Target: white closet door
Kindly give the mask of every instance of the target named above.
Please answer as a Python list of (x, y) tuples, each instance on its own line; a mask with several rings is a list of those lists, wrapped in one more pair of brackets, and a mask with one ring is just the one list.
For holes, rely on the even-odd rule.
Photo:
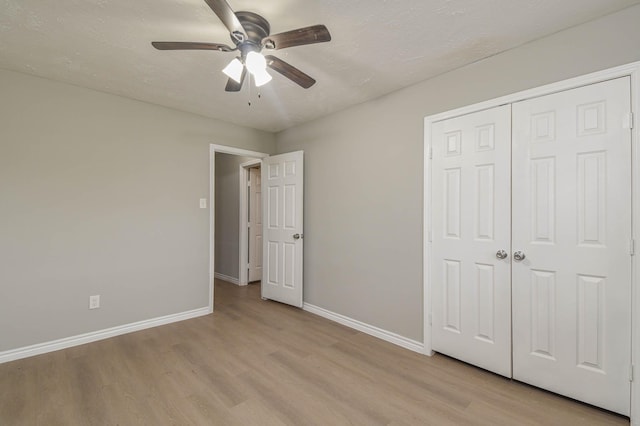
[(499, 251), (510, 252), (510, 151), (511, 126), (510, 105), (434, 123), (432, 130), (433, 169), (432, 182), (432, 343), (434, 350), (454, 357), (505, 376), (511, 377), (511, 323), (510, 258), (499, 259), (496, 255)]
[(630, 247), (631, 225), (631, 131), (623, 125), (630, 111), (630, 83), (627, 77), (517, 103), (513, 107), (513, 250), (523, 252), (526, 257), (521, 261), (513, 260), (513, 378), (629, 416), (630, 402), (629, 374), (631, 349), (630, 326), (631, 266)]

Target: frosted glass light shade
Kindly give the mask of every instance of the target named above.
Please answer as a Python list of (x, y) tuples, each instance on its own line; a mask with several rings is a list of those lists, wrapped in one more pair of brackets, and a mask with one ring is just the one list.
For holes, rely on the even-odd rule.
[(246, 59), (246, 64), (247, 68), (254, 76), (259, 73), (266, 71), (266, 60), (263, 55), (257, 52), (252, 51), (247, 54)]
[(253, 74), (256, 87), (259, 87), (267, 83), (272, 80), (272, 78), (266, 70), (261, 71)]
[(223, 73), (227, 75), (230, 78), (234, 80), (238, 83), (242, 82), (241, 81), (243, 70), (243, 65), (238, 58), (234, 58), (223, 70)]

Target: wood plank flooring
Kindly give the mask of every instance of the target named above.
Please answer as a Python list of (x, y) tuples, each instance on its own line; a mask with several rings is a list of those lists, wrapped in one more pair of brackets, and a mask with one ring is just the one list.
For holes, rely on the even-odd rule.
[(215, 314), (0, 365), (0, 425), (399, 425), (629, 425), (628, 419), (503, 378), (443, 356), (425, 357), (297, 309), (260, 299), (258, 286), (239, 287), (217, 280)]

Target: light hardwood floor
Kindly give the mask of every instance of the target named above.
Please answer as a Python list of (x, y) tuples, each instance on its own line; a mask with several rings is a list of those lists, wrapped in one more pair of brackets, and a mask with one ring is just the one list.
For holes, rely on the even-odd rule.
[(217, 280), (215, 314), (60, 351), (0, 365), (0, 425), (346, 425), (625, 425), (627, 419), (503, 378), (443, 356), (425, 357), (297, 309), (260, 299), (258, 286), (239, 287)]

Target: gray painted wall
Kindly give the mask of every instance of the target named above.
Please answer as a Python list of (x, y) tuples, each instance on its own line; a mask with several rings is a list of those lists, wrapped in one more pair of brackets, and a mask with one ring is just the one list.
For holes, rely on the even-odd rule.
[[(209, 287), (209, 209), (199, 209), (199, 198), (209, 198), (209, 143), (228, 145), (256, 151), (272, 152), (276, 146), (273, 135), (173, 110), (26, 75), (0, 70), (0, 248), (0, 352), (29, 345), (207, 306)], [(102, 308), (88, 311), (88, 296), (100, 293)]]
[(234, 278), (239, 279), (239, 202), (240, 178), (239, 165), (252, 159), (252, 158), (216, 152), (215, 160), (215, 272)]
[(375, 100), (277, 134), (277, 152), (305, 150), (305, 229), (304, 300), (310, 303), (418, 341), (423, 337), (422, 247), (423, 189), (423, 120), (425, 116), (591, 72), (640, 60), (640, 5), (613, 15), (567, 30)]
[[(559, 33), (361, 105), (274, 135), (69, 85), (0, 70), (0, 308), (0, 351), (16, 348), (206, 306), (208, 302), (208, 210), (198, 209), (198, 199), (209, 197), (209, 143), (226, 145), (264, 152), (305, 150), (305, 301), (416, 340), (422, 340), (422, 160), (424, 116), (609, 67), (640, 60), (640, 5), (618, 13)], [(88, 311), (88, 295), (102, 295), (102, 309)]]

